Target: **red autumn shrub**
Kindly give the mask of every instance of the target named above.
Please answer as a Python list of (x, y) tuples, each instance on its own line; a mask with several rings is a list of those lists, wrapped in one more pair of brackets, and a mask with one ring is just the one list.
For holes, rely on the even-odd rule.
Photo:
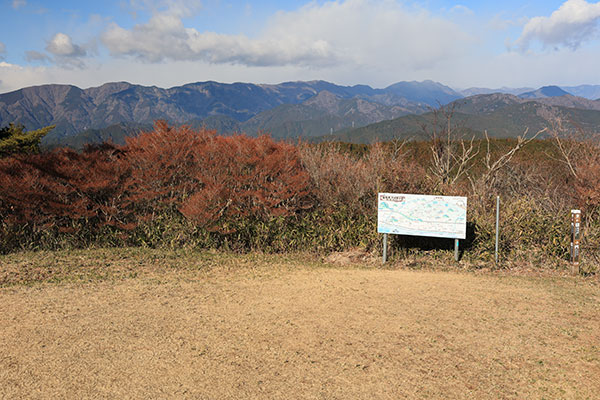
[(62, 231), (71, 230), (75, 222), (83, 222), (91, 226), (115, 225), (126, 227), (126, 217), (119, 203), (123, 193), (123, 182), (128, 173), (127, 164), (120, 161), (121, 150), (111, 145), (96, 147), (90, 147), (80, 154), (66, 148), (39, 155), (15, 156), (0, 160), (0, 185), (3, 189), (0, 193), (0, 212), (8, 223), (26, 224), (43, 229), (55, 227)]
[(195, 131), (186, 126), (176, 127), (169, 127), (165, 121), (155, 121), (154, 131), (144, 132), (137, 136), (128, 138), (126, 142), (127, 155), (126, 159), (132, 174), (125, 183), (125, 188), (127, 195), (125, 200), (127, 205), (135, 209), (142, 217), (169, 210), (176, 210), (183, 200), (196, 191), (200, 183), (195, 177), (202, 171), (202, 156), (209, 142), (215, 140), (215, 132), (202, 129)]
[(292, 145), (280, 142), (275, 142), (268, 136), (253, 138), (242, 135), (226, 137), (212, 137), (196, 155), (201, 167), (192, 178), (200, 183), (196, 192), (184, 201), (180, 209), (185, 216), (196, 223), (209, 229), (224, 232), (235, 230), (235, 226), (243, 219), (256, 220), (266, 220), (275, 217), (292, 215), (312, 205), (309, 188), (309, 178), (300, 161), (297, 148)]
[(290, 215), (310, 205), (308, 176), (300, 162), (297, 149), (292, 145), (275, 142), (269, 137), (252, 138), (242, 135), (226, 137), (217, 136), (215, 132), (203, 129), (193, 130), (187, 126), (171, 127), (164, 121), (157, 121), (153, 132), (146, 132), (127, 140), (127, 160), (131, 169), (131, 174), (125, 185), (126, 196), (125, 203), (137, 211), (141, 217), (150, 218), (157, 213), (177, 210), (198, 225), (213, 230), (230, 231), (241, 218), (266, 220), (273, 217)]
[(345, 206), (354, 212), (362, 212), (366, 200), (373, 196), (373, 188), (376, 181), (366, 166), (364, 161), (356, 156), (343, 151), (336, 145), (326, 145), (318, 146), (305, 143), (301, 145), (301, 155), (303, 164), (310, 176), (318, 203), (329, 211)]
[(83, 222), (91, 229), (108, 225), (131, 229), (139, 219), (146, 219), (165, 212), (179, 212), (197, 224), (212, 230), (229, 231), (242, 220), (266, 220), (275, 217), (292, 215), (312, 205), (309, 189), (309, 178), (300, 161), (296, 146), (275, 142), (269, 137), (252, 138), (245, 136), (219, 137), (212, 131), (202, 130), (194, 131), (185, 126), (174, 128), (159, 120), (153, 130), (128, 139), (124, 148), (107, 145), (91, 147), (80, 153), (64, 149), (40, 155), (17, 156), (0, 161), (0, 214), (10, 222), (45, 228), (55, 227), (62, 231), (68, 230), (77, 222)]

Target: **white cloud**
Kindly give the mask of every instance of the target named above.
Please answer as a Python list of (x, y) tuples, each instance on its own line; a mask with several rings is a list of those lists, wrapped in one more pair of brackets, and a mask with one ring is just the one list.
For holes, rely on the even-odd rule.
[(525, 24), (522, 34), (515, 43), (521, 50), (526, 50), (529, 46), (531, 42), (536, 40), (542, 43), (546, 47), (552, 47), (565, 46), (572, 49), (577, 49), (584, 41), (592, 39), (595, 35), (600, 17), (600, 2), (594, 3), (589, 3), (584, 0), (567, 0), (557, 10), (552, 13), (550, 17), (540, 16), (532, 18)]
[(19, 70), (23, 70), (23, 67), (22, 67), (18, 65), (12, 64), (2, 61), (0, 63), (0, 68), (6, 69)]
[(348, 0), (343, 2), (310, 3), (296, 11), (278, 13), (268, 21), (265, 29), (255, 39), (242, 35), (230, 35), (211, 32), (201, 32), (191, 27), (185, 27), (181, 18), (173, 13), (157, 13), (146, 23), (137, 25), (130, 29), (125, 29), (113, 23), (102, 35), (102, 41), (113, 56), (132, 56), (148, 62), (175, 60), (202, 61), (219, 64), (236, 64), (250, 66), (282, 66), (289, 65), (319, 68), (348, 63), (362, 67), (384, 63), (399, 67), (426, 68), (433, 64), (465, 52), (470, 39), (457, 25), (447, 20), (433, 16), (424, 10), (409, 10), (392, 0)]
[(185, 28), (181, 20), (175, 16), (161, 14), (155, 16), (146, 24), (136, 26), (130, 31), (113, 24), (102, 36), (102, 41), (113, 55), (130, 55), (149, 62), (159, 62), (165, 60), (200, 60), (215, 63), (235, 63), (253, 66), (297, 64), (313, 63), (318, 64), (331, 63), (335, 59), (326, 42), (321, 40), (292, 43), (287, 43), (279, 39), (271, 39), (253, 40), (243, 35), (227, 35), (210, 32), (202, 34), (192, 28)]
[(18, 9), (25, 6), (27, 3), (27, 1), (25, 0), (13, 0), (12, 3), (12, 5), (13, 9), (17, 10)]
[(77, 45), (73, 43), (71, 37), (63, 33), (57, 33), (48, 43), (46, 47), (47, 51), (56, 56), (63, 57), (80, 57), (86, 55), (86, 51), (82, 47)]
[(0, 60), (2, 60), (4, 59), (4, 55), (6, 52), (6, 47), (4, 43), (0, 42)]
[(47, 61), (51, 60), (58, 64), (68, 67), (72, 67), (83, 68), (85, 65), (82, 59), (88, 54), (85, 48), (74, 43), (69, 35), (62, 33), (58, 33), (47, 43), (46, 50), (53, 55), (52, 59), (48, 57), (44, 58), (44, 54), (33, 51), (26, 53), (26, 58), (30, 61)]

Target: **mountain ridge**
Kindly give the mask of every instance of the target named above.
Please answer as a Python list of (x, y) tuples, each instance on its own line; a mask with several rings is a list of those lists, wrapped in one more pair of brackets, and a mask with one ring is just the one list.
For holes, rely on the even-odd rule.
[[(552, 118), (581, 119), (586, 129), (596, 129), (596, 112), (600, 112), (600, 100), (592, 100), (570, 94), (558, 86), (548, 86), (513, 94), (500, 93), (478, 94), (466, 97), (449, 87), (434, 81), (401, 81), (382, 88), (373, 88), (367, 85), (344, 86), (321, 80), (283, 82), (278, 84), (222, 83), (214, 81), (194, 82), (168, 88), (138, 85), (127, 82), (109, 82), (99, 86), (82, 89), (72, 85), (40, 85), (0, 94), (0, 124), (21, 123), (28, 129), (37, 129), (51, 124), (58, 127), (41, 141), (48, 146), (72, 145), (80, 147), (87, 142), (93, 143), (105, 139), (123, 143), (125, 136), (134, 134), (141, 129), (151, 129), (154, 120), (163, 119), (172, 124), (187, 124), (195, 128), (202, 126), (222, 134), (267, 132), (276, 138), (283, 139), (301, 137), (308, 138), (335, 134), (343, 135), (351, 140), (357, 129), (367, 132), (375, 131), (381, 136), (379, 129), (369, 125), (386, 122), (382, 125), (391, 126), (399, 118), (403, 118), (401, 125), (414, 130), (416, 121), (422, 124), (428, 111), (450, 104), (475, 133), (486, 129), (493, 135), (517, 135), (522, 126), (540, 126), (548, 123)], [(595, 93), (595, 85), (582, 85), (574, 89)], [(471, 88), (475, 91), (487, 89)]]
[[(190, 83), (165, 89), (154, 86), (145, 86), (122, 82), (109, 82), (99, 86), (82, 89), (72, 85), (49, 84), (29, 87), (6, 93), (0, 94), (0, 126), (10, 122), (23, 124), (30, 130), (49, 125), (57, 125), (49, 135), (57, 137), (68, 136), (87, 129), (100, 129), (120, 123), (150, 124), (157, 119), (163, 119), (175, 124), (179, 124), (216, 115), (225, 115), (242, 123), (262, 112), (284, 104), (299, 104), (325, 90), (343, 99), (356, 98), (389, 106), (400, 106), (419, 112), (431, 104), (424, 103), (421, 99), (431, 99), (437, 92), (442, 101), (462, 97), (459, 93), (444, 85), (430, 81), (423, 83), (414, 82), (408, 83), (404, 87), (394, 86), (390, 89), (375, 89), (365, 85), (343, 86), (324, 81), (307, 81), (285, 82), (278, 84), (224, 83), (207, 81)], [(419, 92), (419, 87), (423, 88), (424, 93)]]
[[(494, 93), (477, 95), (458, 100), (447, 105), (445, 110), (452, 113), (452, 121), (468, 136), (482, 137), (485, 130), (491, 137), (506, 138), (522, 135), (527, 128), (530, 133), (549, 128), (556, 119), (561, 119), (567, 129), (581, 130), (585, 133), (595, 133), (600, 131), (600, 101), (594, 101), (570, 95), (542, 98), (525, 99), (509, 94)], [(410, 139), (426, 139), (422, 126), (434, 126), (435, 117), (432, 112), (427, 114), (402, 116), (393, 120), (384, 121), (351, 130), (347, 130), (331, 137), (316, 138), (315, 141), (328, 140), (339, 140), (357, 143), (368, 143), (375, 140)], [(563, 104), (578, 104), (578, 108), (564, 106)], [(439, 125), (437, 129), (444, 129)]]

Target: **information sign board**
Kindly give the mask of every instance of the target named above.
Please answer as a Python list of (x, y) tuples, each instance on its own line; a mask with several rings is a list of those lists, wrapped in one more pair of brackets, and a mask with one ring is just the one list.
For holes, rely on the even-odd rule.
[(378, 193), (378, 233), (409, 235), (461, 239), (466, 239), (466, 226), (467, 198), (463, 197), (384, 193)]

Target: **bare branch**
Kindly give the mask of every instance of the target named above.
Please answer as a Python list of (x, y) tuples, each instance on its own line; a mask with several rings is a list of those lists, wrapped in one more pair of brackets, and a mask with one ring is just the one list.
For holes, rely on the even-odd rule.
[(486, 170), (482, 176), (483, 182), (487, 185), (491, 185), (495, 179), (496, 173), (510, 162), (516, 153), (529, 143), (535, 139), (541, 134), (547, 131), (547, 127), (536, 132), (535, 134), (528, 138), (527, 136), (528, 130), (527, 127), (522, 136), (517, 137), (517, 142), (514, 147), (513, 147), (494, 161), (491, 161), (490, 140), (486, 130), (485, 135), (487, 143), (487, 152), (484, 160), (485, 164)]
[(556, 147), (560, 154), (560, 158), (550, 157), (555, 160), (561, 162), (566, 165), (570, 172), (573, 177), (578, 178), (578, 177), (574, 163), (574, 154), (577, 149), (573, 144), (572, 139), (568, 140), (566, 144), (564, 138), (560, 138), (562, 133), (566, 132), (566, 130), (563, 126), (562, 119), (558, 118), (551, 122), (552, 127), (551, 134), (554, 140)]
[(430, 178), (439, 185), (454, 184), (467, 174), (472, 166), (472, 160), (476, 157), (479, 152), (479, 146), (475, 146), (475, 136), (471, 137), (470, 141), (466, 141), (461, 137), (460, 133), (463, 127), (458, 125), (454, 122), (456, 108), (456, 104), (454, 103), (445, 107), (441, 106), (437, 109), (432, 111), (432, 115), (433, 123), (428, 127), (425, 123), (422, 127), (423, 131), (430, 137), (431, 165), (429, 170)]

